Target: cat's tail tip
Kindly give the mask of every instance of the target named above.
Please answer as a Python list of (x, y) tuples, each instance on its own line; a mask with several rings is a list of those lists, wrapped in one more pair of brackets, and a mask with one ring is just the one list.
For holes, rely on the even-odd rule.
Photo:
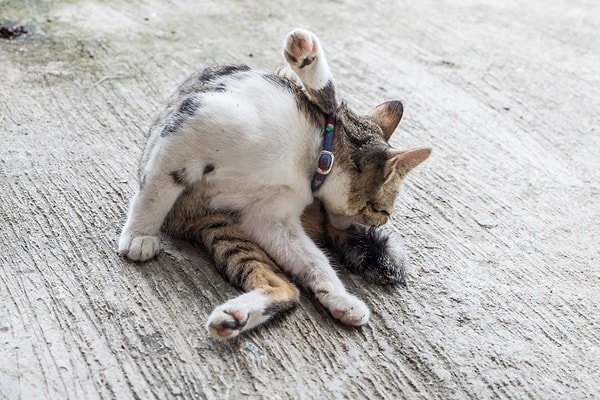
[(388, 231), (382, 228), (372, 228), (365, 231), (357, 232), (354, 236), (347, 244), (344, 254), (344, 261), (349, 270), (364, 277), (365, 279), (374, 283), (385, 285), (407, 287), (407, 272), (410, 262), (400, 238), (393, 235)]

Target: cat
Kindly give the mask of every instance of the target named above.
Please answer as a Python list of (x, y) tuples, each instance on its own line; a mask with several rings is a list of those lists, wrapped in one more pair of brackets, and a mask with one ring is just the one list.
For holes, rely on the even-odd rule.
[(366, 116), (359, 116), (337, 99), (336, 87), (319, 39), (311, 31), (296, 29), (285, 37), (283, 53), (287, 66), (281, 67), (273, 74), (256, 71), (245, 65), (225, 65), (209, 67), (192, 75), (183, 82), (152, 126), (140, 164), (140, 186), (130, 203), (126, 222), (119, 240), (119, 252), (133, 261), (144, 261), (159, 254), (159, 232), (200, 242), (208, 249), (217, 268), (245, 293), (215, 308), (209, 317), (206, 326), (211, 336), (218, 339), (232, 338), (296, 306), (300, 292), (290, 279), (310, 290), (333, 317), (347, 325), (360, 326), (368, 321), (371, 312), (365, 303), (347, 291), (318, 243), (338, 250), (351, 270), (385, 283), (403, 283), (406, 258), (392, 237), (379, 229), (390, 219), (401, 182), (408, 172), (428, 158), (432, 149), (395, 150), (387, 143), (403, 115), (402, 102), (396, 101), (384, 102)]

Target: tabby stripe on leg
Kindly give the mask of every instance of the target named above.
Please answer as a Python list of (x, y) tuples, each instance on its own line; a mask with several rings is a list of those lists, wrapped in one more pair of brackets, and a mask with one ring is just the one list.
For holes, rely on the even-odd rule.
[(229, 221), (223, 220), (218, 220), (220, 221), (211, 222), (205, 225), (204, 228), (204, 229), (213, 230), (222, 228), (226, 226), (229, 226)]
[(232, 243), (228, 243), (228, 248), (224, 249), (223, 253), (219, 252), (219, 256), (225, 259), (229, 259), (235, 256), (245, 256), (254, 249), (247, 244), (237, 244), (230, 248), (231, 244)]

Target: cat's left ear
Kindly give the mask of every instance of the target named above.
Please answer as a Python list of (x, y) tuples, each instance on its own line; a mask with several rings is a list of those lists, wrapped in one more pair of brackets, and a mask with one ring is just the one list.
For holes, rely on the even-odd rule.
[(402, 151), (397, 149), (390, 158), (386, 162), (384, 170), (385, 181), (389, 180), (394, 174), (399, 174), (403, 176), (405, 175), (428, 158), (432, 150), (431, 148), (421, 148), (417, 149), (414, 149)]
[(373, 109), (369, 114), (369, 115), (374, 121), (383, 131), (383, 137), (386, 142), (388, 141), (396, 129), (403, 115), (403, 105), (401, 101), (396, 100), (382, 103)]

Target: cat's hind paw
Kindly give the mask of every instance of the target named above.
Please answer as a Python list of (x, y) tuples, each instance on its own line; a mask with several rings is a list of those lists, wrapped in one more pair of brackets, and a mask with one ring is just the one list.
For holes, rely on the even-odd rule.
[(119, 253), (134, 261), (145, 261), (157, 255), (160, 250), (160, 240), (158, 236), (133, 236), (123, 233), (119, 241)]
[(230, 339), (236, 337), (241, 332), (248, 322), (248, 315), (241, 311), (228, 311), (216, 308), (211, 314), (208, 320), (207, 329), (212, 337), (218, 339)]
[(347, 293), (341, 293), (339, 294), (328, 294), (326, 298), (320, 299), (325, 306), (329, 309), (334, 318), (339, 320), (346, 325), (358, 326), (366, 324), (368, 321), (370, 316), (370, 312), (366, 304), (356, 297)]
[(220, 339), (230, 339), (236, 337), (242, 332), (250, 329), (269, 320), (272, 315), (267, 312), (268, 297), (258, 289), (244, 294), (243, 294), (215, 308), (209, 317), (206, 326), (207, 330), (213, 338)]
[(317, 56), (320, 48), (319, 40), (314, 34), (309, 31), (301, 29), (296, 29), (287, 35), (284, 44), (284, 57), (291, 66), (299, 68), (303, 68), (313, 62)]

